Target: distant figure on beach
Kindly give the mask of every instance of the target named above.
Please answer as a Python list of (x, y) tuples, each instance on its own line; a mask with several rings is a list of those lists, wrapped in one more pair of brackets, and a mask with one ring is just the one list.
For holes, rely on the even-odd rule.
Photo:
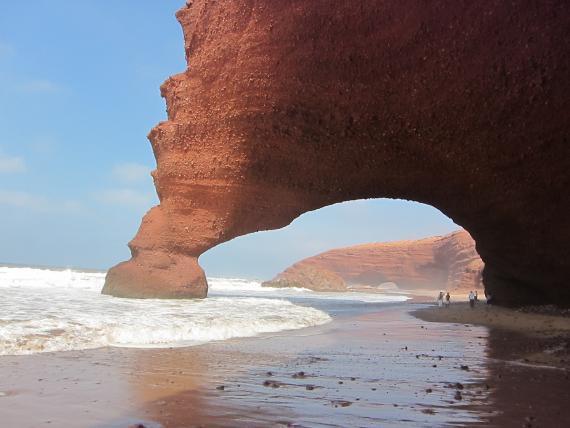
[(474, 308), (475, 304), (475, 293), (472, 291), (470, 291), (468, 296), (469, 300), (470, 307), (473, 308)]
[(449, 308), (450, 302), (450, 294), (448, 291), (445, 296), (445, 307), (448, 308)]
[(443, 306), (444, 296), (444, 295), (443, 291), (440, 291), (437, 300), (438, 306), (441, 307)]
[(476, 304), (478, 301), (478, 293), (476, 290), (474, 293), (474, 298)]

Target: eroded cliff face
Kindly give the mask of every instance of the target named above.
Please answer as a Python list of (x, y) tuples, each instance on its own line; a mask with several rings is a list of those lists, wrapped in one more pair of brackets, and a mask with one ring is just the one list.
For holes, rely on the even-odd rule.
[(499, 304), (552, 302), (570, 305), (570, 288), (566, 277), (570, 269), (569, 180), (570, 42), (570, 3), (564, 0), (484, 1), (455, 0), (432, 2), (405, 0), (342, 2), (294, 0), (197, 0), (177, 13), (185, 34), (188, 70), (167, 80), (161, 88), (168, 106), (168, 120), (152, 130), (150, 137), (158, 165), (153, 175), (161, 204), (148, 213), (131, 245), (132, 259), (110, 270), (103, 292), (119, 296), (152, 297), (205, 297), (208, 287), (197, 259), (201, 253), (218, 244), (245, 233), (283, 227), (303, 212), (346, 200), (383, 197), (415, 200), (435, 206), (470, 232), (485, 263), (484, 283)]
[(473, 290), (482, 288), (482, 277), (483, 263), (475, 249), (475, 243), (466, 231), (459, 231), (448, 235), (415, 240), (381, 243), (372, 243), (331, 250), (299, 261), (263, 285), (273, 287), (300, 287), (312, 289), (316, 291), (345, 291), (349, 285), (361, 285), (378, 286), (384, 283), (394, 282), (399, 288), (414, 290)]

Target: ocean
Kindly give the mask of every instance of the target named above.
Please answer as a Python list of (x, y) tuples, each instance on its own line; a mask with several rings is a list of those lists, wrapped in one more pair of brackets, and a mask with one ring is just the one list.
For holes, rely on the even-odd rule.
[(105, 272), (47, 269), (27, 267), (0, 267), (0, 355), (22, 355), (112, 347), (161, 348), (192, 346), (209, 342), (316, 326), (330, 322), (332, 316), (394, 302), (401, 302), (407, 299), (404, 295), (390, 294), (338, 293), (319, 293), (304, 289), (278, 289), (261, 287), (261, 282), (236, 278), (209, 278), (209, 298), (201, 300), (120, 299), (100, 294), (105, 278)]

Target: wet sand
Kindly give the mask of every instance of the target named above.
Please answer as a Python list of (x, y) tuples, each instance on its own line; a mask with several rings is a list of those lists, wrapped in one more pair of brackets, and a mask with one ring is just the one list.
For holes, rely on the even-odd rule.
[[(495, 426), (523, 426), (528, 422), (542, 427), (541, 418), (528, 410), (539, 390), (550, 403), (551, 421), (570, 421), (570, 411), (566, 407), (569, 383), (566, 371), (513, 365), (495, 357), (495, 348), (504, 348), (504, 343), (487, 328), (461, 324), (436, 324), (422, 321), (407, 313), (415, 304), (370, 305), (367, 313), (337, 317), (329, 324), (308, 329), (207, 344), (190, 348), (152, 349), (101, 348), (96, 350), (0, 358), (0, 413), (3, 427), (125, 427), (142, 423), (145, 427), (238, 426), (376, 427)], [(513, 393), (512, 386), (525, 384), (512, 381), (523, 375), (535, 392)], [(505, 413), (512, 424), (505, 425)]]
[(426, 321), (462, 324), (467, 323), (487, 327), (493, 330), (496, 336), (502, 336), (511, 343), (503, 349), (495, 349), (495, 353), (500, 352), (502, 359), (519, 361), (525, 363), (570, 369), (570, 317), (528, 312), (498, 307), (479, 302), (474, 308), (470, 308), (468, 303), (454, 303), (448, 308), (440, 308), (432, 305), (413, 312), (414, 315)]
[(498, 386), (491, 396), (491, 403), (498, 411), (488, 422), (495, 426), (554, 427), (570, 426), (570, 410), (568, 404), (570, 397), (570, 328), (570, 317), (520, 311), (497, 307), (480, 302), (472, 310), (467, 303), (454, 303), (447, 309), (431, 305), (412, 312), (418, 318), (443, 325), (451, 323), (469, 328), (474, 325), (486, 327), (489, 331), (487, 347), (488, 364), (491, 381), (498, 382)]

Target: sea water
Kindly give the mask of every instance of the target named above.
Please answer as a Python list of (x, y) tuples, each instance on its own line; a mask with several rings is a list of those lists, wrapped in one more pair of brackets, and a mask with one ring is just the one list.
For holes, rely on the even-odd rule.
[(406, 300), (405, 296), (355, 293), (318, 293), (303, 289), (278, 289), (262, 287), (259, 281), (222, 278), (209, 278), (209, 298), (201, 300), (122, 299), (100, 294), (105, 278), (105, 272), (94, 272), (16, 267), (0, 267), (0, 355), (20, 355), (49, 352), (89, 349), (108, 346), (129, 347), (161, 347), (190, 346), (213, 341), (297, 329), (324, 324), (332, 320), (326, 308), (334, 306), (318, 302), (389, 302)]

